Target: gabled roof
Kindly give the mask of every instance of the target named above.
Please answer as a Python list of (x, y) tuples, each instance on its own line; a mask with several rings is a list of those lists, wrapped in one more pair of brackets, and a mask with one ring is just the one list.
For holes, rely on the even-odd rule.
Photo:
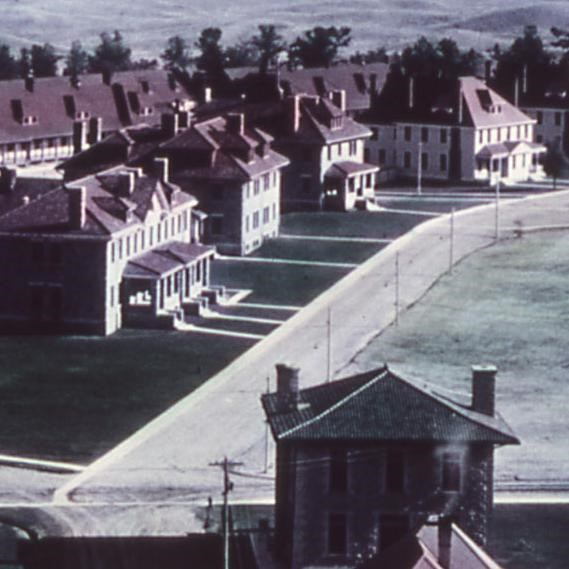
[[(63, 185), (42, 193), (38, 192), (37, 197), (23, 202), (14, 202), (13, 207), (0, 214), (0, 232), (13, 234), (42, 233), (93, 236), (105, 236), (122, 230), (127, 227), (143, 223), (149, 211), (156, 206), (164, 212), (185, 203), (197, 204), (194, 197), (182, 192), (173, 184), (164, 184), (154, 177), (137, 174), (132, 194), (125, 196), (118, 191), (119, 185), (125, 182), (120, 177), (126, 169), (120, 167), (96, 176), (89, 176), (78, 181), (73, 185), (85, 187), (86, 194), (86, 222), (81, 230), (71, 229), (68, 191)], [(49, 179), (45, 184), (52, 184)]]
[(376, 172), (379, 170), (378, 166), (372, 164), (349, 161), (342, 161), (335, 163), (329, 167), (325, 174), (326, 177), (345, 179), (351, 176)]
[(262, 395), (262, 402), (276, 441), (329, 441), (333, 440), (354, 441), (443, 442), (475, 442), (495, 444), (515, 444), (520, 443), (503, 419), (498, 415), (492, 417), (458, 404), (424, 387), (417, 385), (394, 374), (388, 367), (384, 366), (372, 371), (300, 391), (300, 403), (295, 409), (283, 408), (277, 393)]

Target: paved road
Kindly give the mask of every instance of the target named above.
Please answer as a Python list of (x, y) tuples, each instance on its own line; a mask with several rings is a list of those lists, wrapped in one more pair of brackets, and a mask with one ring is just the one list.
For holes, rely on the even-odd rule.
[[(259, 400), (269, 378), (274, 388), (274, 365), (280, 361), (300, 366), (302, 387), (326, 380), (328, 357), (326, 334), (329, 309), (332, 319), (331, 368), (337, 377), (349, 365), (355, 353), (395, 319), (395, 257), (399, 256), (400, 276), (400, 305), (403, 310), (421, 297), (448, 268), (450, 252), (450, 220), (447, 216), (426, 222), (384, 249), (326, 292), (203, 386), (60, 488), (55, 495), (58, 512), (74, 511), (74, 531), (89, 533), (95, 528), (102, 533), (116, 533), (118, 526), (117, 517), (109, 515), (109, 509), (96, 506), (99, 502), (116, 502), (120, 512), (119, 518), (124, 527), (154, 527), (156, 516), (168, 516), (167, 511), (157, 506), (165, 500), (204, 505), (209, 495), (219, 499), (222, 479), (220, 471), (209, 464), (225, 455), (245, 465), (233, 477), (235, 483), (234, 500), (271, 499), (273, 494), (272, 468), (265, 472), (266, 429)], [(556, 194), (503, 203), (500, 216), (501, 237), (512, 237), (516, 231), (545, 226), (569, 227), (569, 191)], [(454, 261), (494, 242), (496, 209), (491, 204), (459, 212), (454, 217)], [(183, 531), (199, 531), (201, 522), (185, 508)], [(157, 513), (141, 504), (156, 501)], [(119, 506), (126, 503), (141, 503), (139, 508)]]

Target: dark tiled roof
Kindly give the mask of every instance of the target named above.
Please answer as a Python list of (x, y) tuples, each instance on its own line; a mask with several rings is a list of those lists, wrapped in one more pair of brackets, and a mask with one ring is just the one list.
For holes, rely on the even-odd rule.
[(387, 76), (388, 65), (384, 63), (375, 63), (366, 65), (348, 64), (341, 64), (327, 68), (317, 68), (290, 70), (282, 69), (280, 75), (280, 82), (286, 94), (302, 94), (326, 96), (333, 91), (342, 90), (346, 91), (346, 104), (349, 111), (360, 111), (370, 107), (371, 76), (375, 75), (377, 92), (381, 92)]
[(386, 366), (369, 372), (307, 389), (301, 390), (300, 404), (296, 410), (282, 410), (276, 393), (264, 395), (262, 401), (275, 438), (280, 441), (323, 441), (327, 440), (433, 442), (479, 442), (499, 444), (514, 444), (519, 442), (501, 416), (490, 417), (457, 404), (423, 387), (398, 377)]
[(166, 210), (189, 201), (196, 201), (193, 197), (180, 191), (176, 186), (163, 184), (153, 177), (137, 175), (133, 193), (129, 197), (119, 195), (117, 189), (120, 183), (119, 178), (124, 169), (117, 168), (99, 176), (91, 176), (82, 179), (74, 185), (86, 187), (86, 221), (82, 230), (72, 230), (70, 226), (69, 198), (67, 189), (61, 185), (55, 189), (41, 193), (27, 203), (23, 202), (17, 203), (9, 210), (4, 211), (0, 216), (0, 232), (19, 233), (58, 233), (74, 235), (80, 234), (95, 236), (106, 236), (130, 226), (143, 223), (149, 210), (152, 206), (154, 195), (161, 209)]
[(61, 186), (62, 181), (57, 179), (35, 178), (28, 178), (18, 177), (12, 190), (0, 191), (0, 216), (4, 213), (20, 206), (28, 199), (32, 201), (58, 187)]
[[(160, 123), (160, 112), (177, 100), (189, 101), (191, 97), (178, 82), (173, 82), (167, 72), (162, 70), (116, 72), (107, 85), (100, 74), (82, 75), (79, 84), (73, 85), (68, 77), (36, 78), (33, 82), (33, 88), (27, 89), (24, 80), (0, 81), (0, 143), (26, 141), (50, 137), (71, 136), (73, 131), (73, 122), (84, 112), (83, 116), (101, 118), (104, 132), (113, 131), (128, 125), (144, 123)], [(26, 117), (36, 117), (32, 124), (23, 124), (20, 114)], [(140, 108), (151, 108), (151, 114), (141, 114)]]
[(137, 278), (147, 278), (156, 279), (175, 270), (182, 268), (192, 262), (213, 254), (216, 248), (198, 244), (181, 242), (173, 242), (147, 252), (140, 256), (129, 261), (124, 272), (124, 277)]
[(334, 164), (326, 171), (325, 176), (328, 177), (334, 177), (345, 178), (352, 175), (375, 172), (380, 169), (375, 165), (350, 161), (343, 161)]

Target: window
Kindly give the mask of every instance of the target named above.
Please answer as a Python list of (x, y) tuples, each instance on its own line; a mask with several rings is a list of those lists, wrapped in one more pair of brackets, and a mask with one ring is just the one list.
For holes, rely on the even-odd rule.
[(329, 487), (330, 493), (341, 494), (346, 493), (348, 489), (348, 473), (347, 452), (342, 449), (335, 449), (330, 452), (329, 475)]
[(332, 158), (332, 146), (330, 145), (331, 146), (327, 146), (327, 156), (328, 160), (331, 160)]
[(411, 168), (411, 153), (408, 151), (407, 150), (404, 154), (404, 168), (408, 169)]
[(114, 307), (115, 303), (115, 288), (112, 284), (110, 287), (110, 307)]
[(554, 118), (556, 127), (561, 125), (561, 113), (559, 112), (555, 112)]
[(427, 170), (428, 168), (428, 154), (424, 152), (422, 153), (421, 154), (421, 167), (423, 170)]
[(113, 263), (115, 262), (116, 254), (116, 246), (115, 242), (112, 242), (111, 245), (111, 263)]
[(383, 515), (380, 517), (379, 530), (379, 550), (382, 551), (393, 545), (403, 539), (410, 530), (408, 517), (404, 515)]
[(393, 129), (393, 140), (397, 140), (397, 129), (395, 126)]
[(410, 141), (411, 139), (411, 127), (409, 126), (405, 126), (404, 129), (404, 140), (406, 141)]
[(483, 130), (479, 130), (481, 131), (478, 131), (479, 137), (479, 143), (482, 144), (483, 142), (483, 135), (484, 131)]
[(272, 206), (272, 214), (273, 220), (276, 220), (277, 215), (276, 214), (276, 203), (273, 203)]
[(245, 218), (245, 232), (249, 232), (250, 230), (250, 218), (248, 214)]
[(459, 453), (453, 452), (448, 452), (443, 454), (442, 471), (442, 489), (446, 492), (459, 492), (461, 488), (461, 458)]
[(269, 206), (265, 206), (263, 210), (263, 224), (265, 224), (269, 222), (270, 220), (270, 210)]
[(357, 141), (350, 141), (349, 144), (349, 154), (351, 155), (355, 155), (357, 152)]
[(440, 171), (443, 172), (447, 171), (447, 155), (445, 154), (440, 154)]
[(426, 143), (429, 139), (429, 131), (428, 127), (422, 127), (421, 130), (421, 141)]
[(253, 229), (257, 229), (259, 226), (259, 211), (255, 211), (253, 214)]
[(337, 513), (330, 513), (328, 521), (328, 552), (332, 555), (345, 555), (347, 547), (347, 522), (345, 514)]
[(270, 174), (266, 174), (263, 176), (263, 180), (264, 190), (266, 191), (270, 189)]
[(393, 494), (400, 494), (404, 492), (404, 486), (405, 470), (404, 457), (403, 452), (391, 451), (387, 453), (386, 459), (385, 480), (385, 492)]
[(378, 128), (376, 127), (371, 127), (371, 140), (378, 140)]
[(444, 128), (440, 130), (440, 143), (442, 144), (446, 144), (447, 142), (448, 133), (446, 129), (444, 129)]
[(364, 151), (364, 162), (369, 162), (370, 158), (370, 150), (367, 148), (365, 148)]
[(380, 149), (378, 153), (378, 161), (379, 165), (384, 165), (386, 161), (386, 150), (384, 149)]
[(254, 195), (258, 195), (260, 191), (260, 179), (259, 181), (258, 179), (254, 181)]
[(537, 111), (537, 124), (541, 125), (543, 122), (543, 112), (541, 111)]
[(541, 143), (543, 142), (543, 136), (541, 135), (537, 135), (536, 138), (536, 142)]
[(221, 235), (223, 232), (223, 216), (216, 215), (211, 217), (211, 233), (214, 235)]

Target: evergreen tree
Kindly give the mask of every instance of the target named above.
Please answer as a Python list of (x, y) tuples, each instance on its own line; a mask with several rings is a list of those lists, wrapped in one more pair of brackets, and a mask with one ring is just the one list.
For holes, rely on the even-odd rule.
[(15, 58), (11, 54), (10, 47), (4, 44), (0, 44), (0, 80), (11, 79), (18, 77), (18, 64)]
[(56, 53), (54, 48), (50, 43), (46, 43), (42, 46), (36, 44), (32, 45), (30, 55), (32, 72), (35, 77), (52, 77), (57, 75), (57, 63), (60, 58)]
[(219, 28), (210, 27), (202, 30), (199, 38), (195, 45), (199, 49), (200, 53), (196, 61), (198, 69), (202, 70), (207, 74), (214, 78), (219, 77), (223, 74), (224, 64), (224, 54), (220, 42), (222, 33)]
[(191, 59), (188, 47), (186, 41), (180, 36), (173, 36), (168, 39), (166, 48), (160, 56), (164, 63), (164, 67), (169, 70), (178, 70), (182, 71), (186, 69), (191, 62)]
[(64, 74), (69, 76), (76, 77), (87, 72), (89, 63), (89, 55), (82, 47), (81, 41), (72, 41), (71, 47), (66, 57), (66, 65), (64, 70)]
[(336, 59), (341, 48), (347, 47), (351, 41), (351, 29), (348, 27), (337, 28), (334, 26), (326, 28), (318, 26), (310, 30), (305, 31), (303, 35), (298, 37), (290, 46), (289, 55), (291, 60), (306, 67), (329, 67)]
[(131, 56), (131, 49), (125, 45), (122, 35), (119, 31), (115, 31), (111, 34), (105, 31), (100, 36), (100, 43), (95, 50), (94, 54), (89, 56), (89, 71), (96, 73), (121, 71), (130, 69), (132, 67)]

